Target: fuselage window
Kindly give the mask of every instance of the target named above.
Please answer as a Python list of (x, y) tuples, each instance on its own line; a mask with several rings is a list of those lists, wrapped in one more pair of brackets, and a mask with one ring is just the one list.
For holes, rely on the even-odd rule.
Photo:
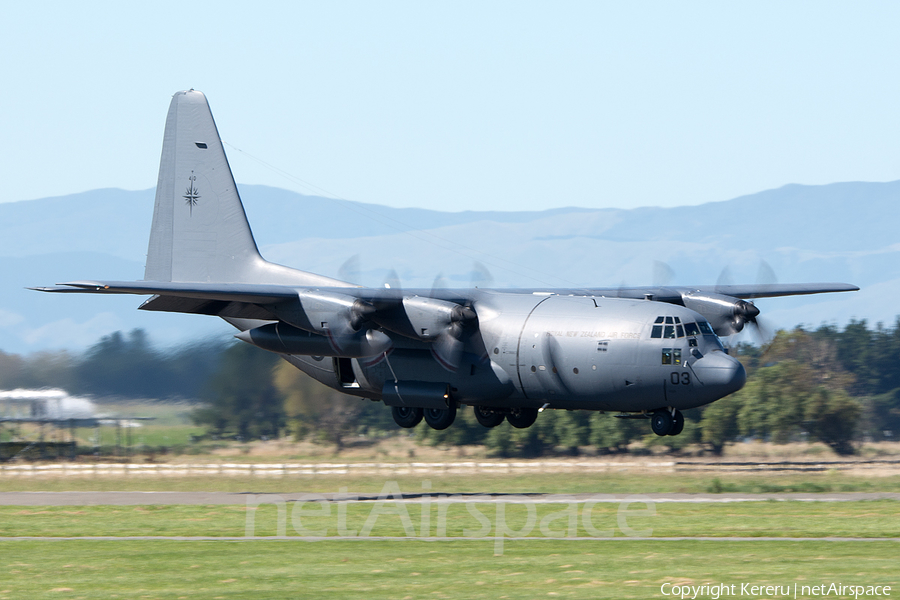
[(682, 353), (681, 349), (673, 349), (672, 354), (672, 364), (677, 365), (682, 365)]
[(662, 336), (663, 325), (654, 325), (652, 328), (651, 338), (661, 338)]
[(662, 348), (662, 365), (672, 365), (672, 348)]
[(700, 334), (700, 331), (696, 323), (685, 323), (684, 328), (685, 328), (685, 332), (687, 336), (695, 336)]

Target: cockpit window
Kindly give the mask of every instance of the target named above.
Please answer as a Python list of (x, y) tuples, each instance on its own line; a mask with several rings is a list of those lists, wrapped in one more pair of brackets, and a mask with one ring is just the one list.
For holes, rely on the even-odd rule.
[[(702, 329), (695, 323), (683, 323), (679, 317), (667, 316), (658, 316), (655, 320), (651, 330), (651, 338), (656, 339), (668, 339), (683, 338), (687, 336), (694, 336), (699, 335)], [(709, 328), (708, 324), (705, 325)]]
[(715, 334), (708, 322), (704, 321), (699, 321), (698, 324), (700, 331), (705, 334)]

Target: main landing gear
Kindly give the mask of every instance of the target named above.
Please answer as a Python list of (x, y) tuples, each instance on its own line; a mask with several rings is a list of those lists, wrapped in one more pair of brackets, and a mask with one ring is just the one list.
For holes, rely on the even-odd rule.
[(474, 413), (479, 423), (484, 427), (491, 428), (498, 426), (506, 419), (512, 427), (523, 429), (527, 428), (534, 424), (538, 415), (538, 409), (525, 407), (512, 409), (502, 409), (479, 406), (473, 406)]
[(428, 408), (424, 409), (424, 419), (429, 426), (436, 430), (442, 430), (447, 428), (454, 423), (457, 411), (455, 402), (450, 402), (449, 409), (440, 409)]
[(419, 424), (423, 418), (423, 408), (418, 408), (394, 406), (391, 408), (392, 416), (398, 426), (405, 428), (412, 428)]
[[(398, 406), (391, 407), (392, 416), (397, 425), (404, 428), (414, 428), (423, 420), (433, 429), (442, 430), (451, 426), (455, 420), (457, 409), (456, 403), (452, 403), (448, 409), (404, 407)], [(539, 412), (537, 408), (524, 407), (511, 409), (474, 406), (474, 413), (477, 420), (482, 426), (489, 428), (497, 427), (506, 419), (512, 427), (523, 429), (527, 428), (534, 424)]]
[(683, 431), (684, 425), (684, 416), (679, 410), (661, 409), (652, 414), (650, 418), (651, 426), (652, 431), (658, 436), (677, 435)]
[(523, 408), (513, 409), (506, 417), (507, 420), (513, 427), (521, 429), (527, 428), (534, 424), (538, 415), (538, 408), (522, 407)]
[(487, 407), (479, 406), (474, 406), (473, 408), (476, 419), (479, 424), (487, 428), (492, 428), (501, 424), (506, 417), (505, 413)]
[(412, 428), (417, 425), (424, 419), (429, 426), (437, 430), (442, 430), (447, 428), (454, 422), (457, 411), (456, 405), (452, 403), (448, 409), (444, 409), (404, 407), (397, 406), (391, 407), (392, 416), (397, 425), (404, 428)]

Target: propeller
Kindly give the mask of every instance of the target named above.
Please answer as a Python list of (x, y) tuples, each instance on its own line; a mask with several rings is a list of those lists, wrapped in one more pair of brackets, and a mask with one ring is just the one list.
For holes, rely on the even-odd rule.
[(451, 371), (457, 370), (461, 361), (465, 340), (477, 322), (477, 315), (471, 307), (440, 299), (416, 296), (403, 298), (405, 314), (411, 329), (408, 333), (423, 340), (432, 342), (431, 351), (437, 361), (445, 368)]
[(362, 347), (362, 356), (374, 356), (389, 350), (392, 344), (389, 337), (382, 333), (366, 327), (377, 310), (375, 306), (368, 302), (361, 299), (357, 299), (341, 314), (334, 324), (330, 324), (326, 327), (325, 332), (332, 346), (339, 355), (348, 354), (350, 348)]
[[(755, 306), (752, 295), (749, 300), (736, 300), (734, 307), (734, 316), (732, 324), (735, 333), (742, 331), (745, 325), (749, 325), (757, 342), (762, 346), (768, 343), (774, 336), (771, 328), (764, 325), (759, 321), (760, 309)], [(777, 278), (773, 269), (765, 260), (760, 259), (756, 279), (756, 284), (761, 285), (777, 283)], [(717, 280), (716, 289), (717, 293), (725, 294), (724, 288), (732, 283), (731, 273), (727, 265), (721, 272)]]
[[(757, 318), (759, 314), (759, 309), (752, 304), (753, 297), (751, 297), (750, 302), (756, 312), (748, 321), (754, 329), (754, 333), (757, 340), (761, 347), (765, 346), (771, 342), (775, 337), (775, 333), (771, 327), (765, 325)], [(778, 282), (777, 276), (771, 266), (765, 260), (761, 259), (757, 270), (756, 285), (774, 284)]]
[(433, 343), (431, 349), (434, 358), (446, 369), (452, 372), (457, 371), (461, 360), (464, 348), (463, 334), (464, 330), (463, 326), (458, 323), (451, 323), (437, 338)]
[[(449, 323), (436, 337), (431, 348), (432, 353), (437, 362), (449, 371), (454, 372), (458, 369), (463, 353), (466, 339), (471, 333), (473, 327), (477, 322), (477, 316), (474, 310), (469, 306), (456, 304), (449, 311)], [(472, 265), (471, 278), (471, 288), (490, 287), (494, 280), (488, 269), (482, 264), (476, 261)], [(432, 284), (431, 298), (436, 299), (438, 290), (446, 288), (447, 280), (439, 273)]]

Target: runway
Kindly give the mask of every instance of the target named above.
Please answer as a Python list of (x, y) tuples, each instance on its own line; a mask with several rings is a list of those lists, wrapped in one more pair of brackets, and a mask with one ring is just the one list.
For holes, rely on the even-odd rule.
[(316, 501), (347, 502), (375, 502), (389, 499), (400, 502), (415, 503), (468, 503), (553, 504), (574, 502), (619, 503), (626, 501), (648, 501), (658, 503), (725, 503), (779, 501), (808, 502), (847, 502), (881, 500), (900, 501), (900, 493), (729, 493), (713, 494), (707, 493), (593, 494), (589, 493), (567, 494), (476, 494), (406, 493), (402, 494), (344, 493), (309, 494), (298, 492), (280, 494), (245, 492), (152, 492), (131, 491), (73, 492), (0, 492), (0, 505), (9, 506), (180, 505), (240, 505), (279, 502)]
[(48, 541), (53, 542), (76, 541), (162, 541), (189, 542), (290, 542), (357, 541), (361, 542), (420, 541), (432, 542), (483, 541), (496, 541), (498, 537), (507, 543), (518, 541), (567, 541), (571, 542), (600, 541), (627, 542), (631, 541), (674, 542), (694, 541), (713, 542), (887, 542), (900, 543), (900, 538), (816, 537), (693, 537), (686, 536), (672, 537), (638, 537), (634, 536), (602, 537), (498, 536), (486, 535), (479, 537), (468, 536), (448, 537), (426, 536), (334, 536), (325, 537), (301, 536), (135, 536), (40, 537), (30, 536), (0, 537), (0, 542), (15, 541)]

